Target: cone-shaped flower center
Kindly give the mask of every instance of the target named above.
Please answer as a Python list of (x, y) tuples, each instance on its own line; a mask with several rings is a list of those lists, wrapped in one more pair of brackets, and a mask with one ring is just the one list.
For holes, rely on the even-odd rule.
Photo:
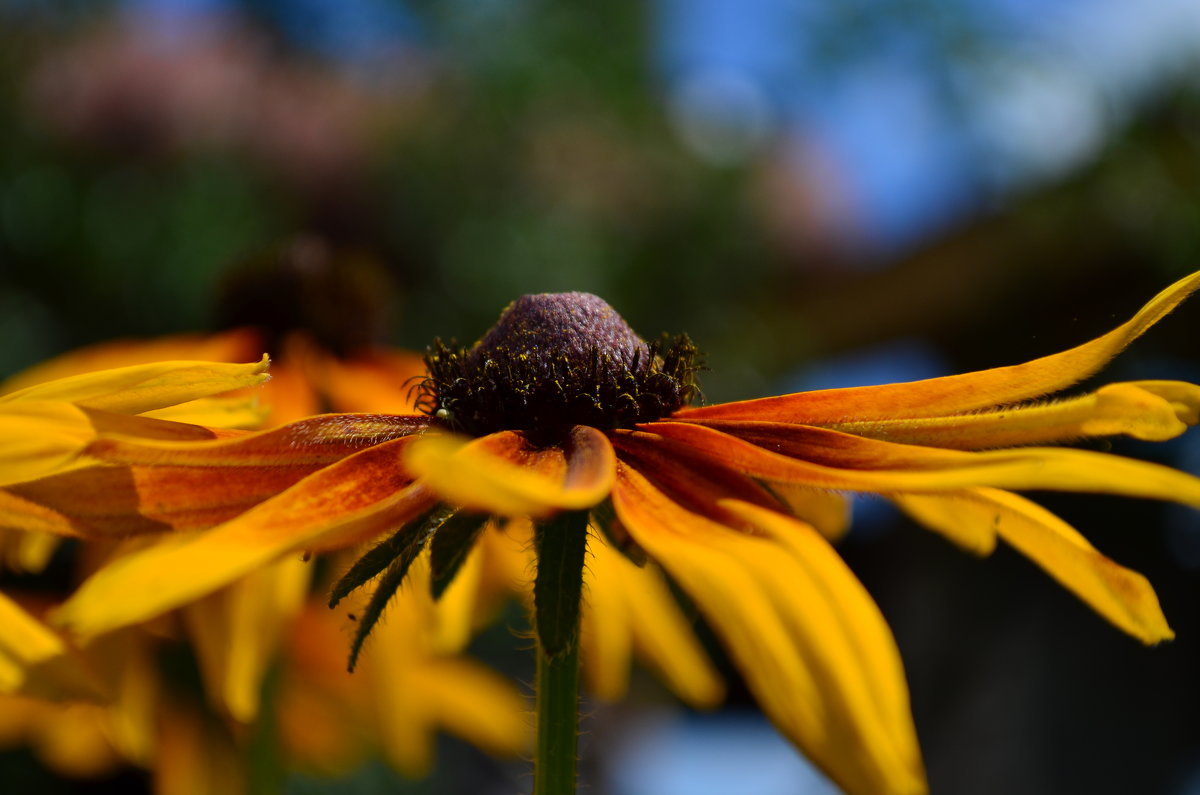
[(471, 349), (455, 349), (436, 341), (425, 356), (429, 374), (422, 386), (422, 408), (445, 420), (453, 428), (478, 436), (501, 430), (523, 430), (539, 443), (554, 444), (573, 426), (582, 424), (607, 429), (658, 419), (686, 404), (696, 393), (697, 350), (685, 336), (661, 343), (646, 344), (611, 306), (592, 294), (574, 292), (523, 296), (505, 309), (495, 326)]

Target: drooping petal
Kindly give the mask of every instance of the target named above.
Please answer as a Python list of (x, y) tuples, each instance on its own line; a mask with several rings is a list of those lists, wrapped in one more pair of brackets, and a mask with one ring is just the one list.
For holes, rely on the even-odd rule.
[(1167, 500), (1200, 507), (1200, 479), (1164, 466), (1091, 451), (1037, 447), (979, 452), (969, 452), (886, 442), (825, 429), (779, 423), (738, 422), (721, 424), (729, 433), (704, 426), (680, 422), (660, 422), (639, 426), (710, 455), (743, 473), (768, 480), (826, 488), (874, 492), (932, 492), (984, 486), (1018, 489), (1039, 489), (1107, 493)]
[(845, 432), (889, 441), (968, 450), (1069, 441), (1087, 437), (1126, 435), (1147, 441), (1162, 441), (1176, 437), (1197, 422), (1200, 405), (1200, 387), (1186, 382), (1162, 381), (1141, 381), (1106, 385), (1093, 393), (1071, 399), (1026, 406), (1014, 406), (985, 412), (924, 418), (838, 423), (828, 427)]
[(787, 549), (816, 587), (806, 610), (816, 608), (835, 619), (821, 633), (829, 642), (832, 632), (841, 630), (846, 662), (835, 663), (835, 668), (855, 668), (866, 688), (871, 705), (882, 717), (885, 726), (890, 727), (902, 762), (912, 771), (921, 772), (920, 753), (912, 723), (910, 701), (899, 650), (880, 610), (866, 590), (824, 538), (805, 525), (781, 514), (739, 501), (728, 501), (725, 507), (745, 520), (756, 530)]
[(926, 789), (911, 719), (907, 714), (907, 691), (889, 631), (856, 580), (834, 554), (816, 555), (812, 550), (826, 543), (815, 531), (794, 520), (747, 503), (731, 500), (725, 507), (759, 529), (760, 535), (747, 535), (683, 509), (632, 468), (621, 464), (612, 498), (619, 517), (642, 547), (653, 556), (696, 602), (725, 643), (767, 716), (847, 793), (922, 792)]
[(1148, 645), (1174, 638), (1151, 585), (1142, 575), (1118, 565), (1100, 553), (1078, 532), (1047, 510), (1016, 495), (996, 489), (983, 488), (950, 495), (888, 495), (917, 520), (942, 532), (967, 533), (981, 539), (998, 535), (1035, 563), (1114, 625)]
[(421, 483), (414, 484), (399, 463), (402, 452), (412, 436), (374, 446), (313, 473), (279, 495), (260, 504), (223, 525), (196, 535), (165, 539), (154, 547), (109, 564), (85, 583), (59, 610), (55, 620), (83, 638), (158, 615), (210, 592), (280, 557), (301, 550), (348, 546), (403, 524), (434, 504), (435, 498)]
[(541, 518), (562, 510), (576, 510), (588, 508), (601, 501), (610, 491), (615, 471), (615, 455), (607, 438), (597, 429), (576, 425), (565, 448), (534, 448), (521, 435), (513, 432), (500, 432), (471, 441), (446, 435), (428, 435), (412, 445), (405, 456), (406, 465), (446, 502), (472, 510), (511, 516), (529, 515)]
[(86, 407), (121, 413), (137, 414), (264, 383), (268, 378), (269, 360), (265, 354), (261, 361), (247, 364), (231, 364), (212, 362), (174, 361), (124, 367), (73, 376), (35, 385), (1, 396), (0, 403), (31, 401), (63, 401)]
[(1102, 336), (1074, 348), (1018, 365), (908, 383), (823, 390), (681, 410), (673, 416), (689, 420), (756, 420), (823, 425), (855, 421), (886, 420), (954, 414), (1029, 400), (1065, 389), (1099, 371), (1126, 346), (1170, 312), (1200, 286), (1200, 271), (1184, 278), (1159, 293), (1129, 321)]

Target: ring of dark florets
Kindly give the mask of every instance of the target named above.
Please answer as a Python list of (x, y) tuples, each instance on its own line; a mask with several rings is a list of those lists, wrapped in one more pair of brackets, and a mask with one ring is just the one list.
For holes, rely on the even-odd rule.
[(695, 375), (702, 368), (699, 350), (685, 334), (673, 338), (665, 336), (635, 352), (627, 363), (594, 347), (582, 361), (566, 353), (536, 348), (516, 351), (502, 345), (494, 347), (481, 363), (467, 348), (435, 340), (424, 355), (428, 375), (419, 383), (417, 405), (420, 410), (443, 420), (451, 429), (477, 437), (502, 430), (523, 431), (536, 444), (554, 444), (576, 425), (587, 425), (604, 430), (631, 427), (638, 423), (655, 421), (685, 406), (700, 394)]

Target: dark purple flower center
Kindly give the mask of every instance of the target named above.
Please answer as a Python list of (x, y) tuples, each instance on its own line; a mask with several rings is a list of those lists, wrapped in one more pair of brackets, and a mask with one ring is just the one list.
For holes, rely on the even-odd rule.
[(613, 308), (593, 294), (577, 293), (526, 295), (507, 306), (495, 326), (471, 349), (449, 347), (437, 339), (426, 354), (428, 376), (421, 387), (421, 408), (443, 419), (450, 427), (476, 436), (503, 430), (522, 430), (539, 443), (552, 444), (574, 425), (591, 425), (605, 430), (658, 419), (680, 408), (696, 395), (697, 350), (686, 336), (647, 345)]

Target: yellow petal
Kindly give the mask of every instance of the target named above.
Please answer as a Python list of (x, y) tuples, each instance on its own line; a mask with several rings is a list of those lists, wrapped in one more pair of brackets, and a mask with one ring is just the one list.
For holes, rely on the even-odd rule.
[(300, 609), (307, 591), (311, 570), (301, 559), (287, 559), (250, 573), (228, 586), (185, 606), (183, 616), (195, 648), (207, 691), (211, 700), (237, 721), (248, 724), (256, 718), (267, 667), (274, 659), (281, 631)]
[(384, 350), (359, 351), (347, 359), (330, 356), (322, 356), (317, 369), (321, 388), (327, 395), (333, 410), (390, 413), (415, 410), (413, 384), (426, 372), (422, 356), (408, 352)]
[(576, 426), (564, 451), (557, 448), (535, 449), (521, 435), (511, 432), (501, 432), (470, 441), (446, 435), (428, 435), (412, 445), (406, 454), (405, 464), (446, 502), (474, 510), (510, 516), (530, 515), (541, 518), (562, 510), (590, 509), (610, 492), (615, 470), (615, 455), (606, 437), (595, 429), (585, 426)]
[(67, 650), (66, 644), (58, 635), (35, 619), (9, 598), (0, 593), (0, 692), (15, 693), (24, 682), (27, 669), (66, 654)]
[(224, 724), (214, 721), (197, 709), (169, 702), (164, 706), (160, 732), (160, 745), (154, 767), (154, 792), (158, 795), (241, 795), (247, 791), (248, 771), (244, 754), (239, 751)]
[(258, 394), (251, 397), (219, 397), (198, 399), (167, 408), (146, 412), (143, 416), (175, 422), (194, 424), (216, 428), (253, 429), (261, 427), (266, 421), (272, 411), (264, 405)]
[(1106, 334), (1080, 346), (1022, 364), (915, 382), (824, 390), (682, 410), (673, 416), (690, 420), (764, 420), (822, 425), (852, 421), (885, 420), (953, 414), (1025, 401), (1065, 389), (1099, 371), (1126, 346), (1169, 313), (1200, 286), (1200, 271), (1176, 282), (1156, 296), (1129, 321)]
[(1150, 441), (1162, 441), (1176, 437), (1196, 422), (1200, 401), (1200, 387), (1186, 382), (1142, 381), (1107, 385), (1088, 395), (1050, 403), (1006, 408), (991, 411), (939, 417), (840, 423), (830, 426), (836, 430), (890, 441), (962, 449), (979, 449), (1067, 441), (1088, 437), (1123, 435)]
[(783, 502), (793, 515), (816, 529), (827, 539), (834, 542), (841, 540), (851, 525), (852, 511), (850, 501), (844, 494), (826, 489), (779, 482), (770, 484), (770, 492)]
[(72, 652), (60, 636), (4, 595), (0, 593), (0, 694), (24, 693), (44, 698), (59, 698), (70, 697), (98, 700), (101, 690), (94, 676)]
[(893, 499), (918, 520), (944, 532), (947, 528), (944, 523), (935, 524), (938, 513), (953, 520), (958, 531), (982, 537), (997, 534), (1040, 567), (1114, 625), (1149, 645), (1174, 638), (1151, 585), (1142, 575), (1118, 565), (1100, 553), (1077, 531), (1047, 510), (1016, 495), (994, 489), (975, 489), (965, 493), (942, 496), (891, 495)]
[(1026, 448), (980, 452), (969, 452), (886, 442), (818, 428), (772, 423), (738, 423), (738, 438), (711, 428), (682, 422), (660, 422), (641, 426), (706, 454), (743, 473), (768, 480), (825, 488), (873, 492), (936, 492), (983, 486), (1017, 489), (1040, 489), (1105, 493), (1167, 500), (1200, 507), (1200, 479), (1164, 466), (1096, 452), (1056, 448)]
[(43, 571), (57, 548), (61, 539), (51, 534), (0, 529), (0, 567), (19, 573), (39, 573)]
[(593, 693), (604, 700), (616, 701), (625, 695), (633, 647), (646, 663), (660, 674), (670, 688), (685, 702), (694, 707), (715, 707), (724, 696), (724, 686), (697, 637), (691, 623), (684, 615), (657, 567), (651, 564), (639, 568), (609, 545), (602, 534), (593, 532), (588, 543), (589, 558), (585, 573), (585, 596), (582, 622), (584, 671)]
[(0, 527), (90, 538), (108, 538), (175, 530), (205, 529), (220, 524), (294, 485), (318, 466), (310, 465), (285, 467), (245, 467), (236, 470), (214, 466), (90, 466), (59, 473), (32, 482), (15, 484), (0, 490)]
[(993, 513), (985, 516), (981, 511), (981, 502), (970, 498), (981, 489), (943, 494), (889, 494), (889, 498), (916, 522), (942, 535), (965, 551), (982, 557), (992, 554), (996, 545), (996, 526), (1000, 518)]
[(126, 339), (103, 342), (70, 351), (27, 369), (0, 384), (0, 394), (12, 392), (34, 385), (80, 374), (128, 366), (180, 360), (212, 362), (242, 362), (252, 359), (264, 350), (258, 332), (248, 329), (240, 329), (211, 335), (185, 334), (147, 339)]
[(191, 601), (285, 555), (308, 549), (352, 545), (379, 533), (397, 528), (431, 506), (435, 500), (421, 484), (410, 484), (409, 477), (399, 465), (400, 454), (411, 438), (401, 438), (375, 446), (313, 473), (283, 493), (251, 509), (223, 525), (197, 535), (166, 539), (156, 546), (111, 563), (88, 580), (57, 612), (56, 622), (84, 638), (147, 619)]
[[(725, 508), (753, 524), (763, 535), (749, 536), (682, 509), (632, 469), (621, 464), (613, 499), (617, 514), (638, 543), (653, 556), (697, 603), (722, 639), (763, 709), (773, 722), (847, 793), (925, 792), (926, 787), (911, 720), (907, 713), (907, 691), (889, 631), (857, 581), (815, 531), (787, 517), (747, 503), (729, 501)], [(815, 554), (822, 544), (829, 555)]]
[[(210, 435), (224, 434), (210, 440), (173, 440), (162, 434), (154, 437), (140, 427), (129, 430), (113, 429), (87, 447), (87, 455), (110, 464), (156, 466), (235, 467), (244, 470), (249, 467), (301, 466), (331, 463), (369, 446), (423, 432), (430, 427), (430, 418), (421, 416), (353, 414), (335, 414), (310, 417), (280, 427), (254, 433), (216, 432)], [(163, 426), (190, 428), (162, 422)]]
[(411, 698), (414, 690), (422, 693), (429, 706), (429, 718), (432, 725), (450, 732), (493, 755), (513, 757), (528, 752), (532, 745), (533, 723), (529, 705), (508, 680), (472, 661), (459, 658), (441, 657), (431, 659), (415, 670), (409, 687), (396, 695), (400, 698)]
[(65, 401), (85, 407), (121, 413), (137, 414), (264, 383), (267, 379), (268, 358), (265, 354), (260, 362), (246, 364), (231, 364), (208, 362), (175, 361), (125, 367), (72, 376), (27, 387), (0, 397), (0, 403), (32, 401)]
[(0, 455), (0, 486), (36, 479), (67, 467), (94, 436), (94, 430), (85, 413), (77, 407), (68, 403), (41, 401), (30, 401), (18, 404), (0, 404), (0, 438), (5, 439), (3, 451)]

